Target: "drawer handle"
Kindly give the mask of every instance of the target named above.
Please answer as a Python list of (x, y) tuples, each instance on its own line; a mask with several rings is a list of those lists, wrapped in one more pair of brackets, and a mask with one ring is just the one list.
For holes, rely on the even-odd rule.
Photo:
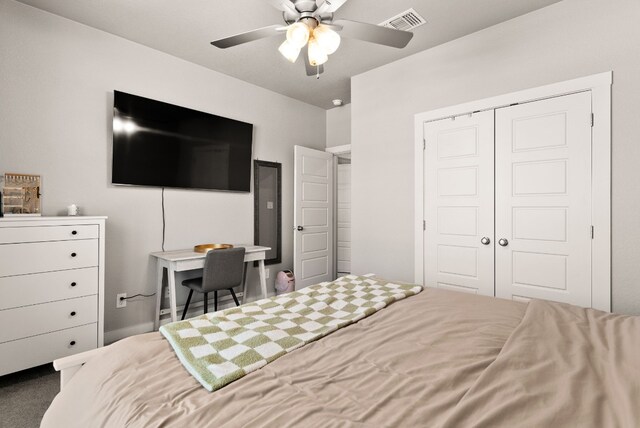
[(70, 233), (73, 235), (77, 235), (78, 232), (75, 230), (74, 230)]
[(77, 341), (74, 340), (70, 341), (69, 345), (72, 346), (73, 346), (77, 343), (75, 342)]
[(72, 254), (71, 252), (71, 257), (75, 258), (77, 255), (74, 251)]
[(76, 316), (76, 312), (74, 311), (73, 310), (70, 314), (71, 318), (72, 317)]
[(78, 284), (75, 282), (73, 282), (70, 284), (72, 288), (73, 287), (74, 287)]

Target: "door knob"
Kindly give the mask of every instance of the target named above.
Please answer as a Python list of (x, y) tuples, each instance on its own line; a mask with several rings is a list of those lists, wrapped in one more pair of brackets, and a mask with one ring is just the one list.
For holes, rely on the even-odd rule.
[(486, 237), (484, 237), (481, 239), (481, 243), (484, 245), (489, 245), (491, 241), (490, 238)]
[(506, 247), (508, 244), (509, 243), (507, 239), (503, 238), (501, 238), (498, 242), (500, 246)]
[(302, 226), (297, 226), (296, 230), (297, 229), (299, 231), (303, 231), (304, 229), (304, 227)]

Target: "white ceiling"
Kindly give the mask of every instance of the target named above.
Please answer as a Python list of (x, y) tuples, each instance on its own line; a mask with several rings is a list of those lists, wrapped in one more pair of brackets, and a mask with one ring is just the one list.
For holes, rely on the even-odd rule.
[(412, 7), (427, 20), (427, 24), (416, 29), (414, 38), (406, 48), (401, 50), (360, 41), (344, 39), (339, 50), (331, 56), (320, 79), (306, 76), (301, 57), (296, 64), (289, 63), (276, 51), (284, 36), (280, 35), (224, 50), (211, 46), (209, 41), (264, 26), (283, 23), (282, 13), (270, 6), (266, 0), (19, 0), (24, 3), (99, 29), (254, 84), (326, 109), (332, 108), (331, 100), (338, 98), (350, 102), (350, 78), (356, 75), (415, 53), (488, 27), (560, 1), (552, 0), (350, 0), (336, 13), (335, 17), (377, 24)]

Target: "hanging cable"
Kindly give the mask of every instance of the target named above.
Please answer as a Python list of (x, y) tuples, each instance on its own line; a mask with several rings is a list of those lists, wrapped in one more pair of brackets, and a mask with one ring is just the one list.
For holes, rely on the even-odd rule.
[(165, 241), (166, 229), (165, 208), (165, 199), (164, 195), (165, 189), (163, 186), (162, 191), (162, 242), (162, 250), (164, 253), (165, 249)]

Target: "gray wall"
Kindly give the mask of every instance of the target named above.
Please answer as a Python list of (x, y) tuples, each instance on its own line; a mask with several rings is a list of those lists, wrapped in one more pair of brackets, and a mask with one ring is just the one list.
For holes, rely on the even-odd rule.
[(413, 123), (415, 114), (443, 107), (610, 70), (614, 71), (613, 100), (612, 196), (613, 234), (613, 307), (616, 312), (639, 314), (640, 310), (640, 192), (637, 184), (640, 180), (640, 122), (637, 118), (640, 111), (640, 3), (636, 0), (567, 0), (355, 77), (352, 81), (352, 126), (353, 198), (353, 273), (373, 272), (399, 280), (413, 281), (413, 228), (414, 170)]
[[(112, 338), (146, 329), (153, 318), (155, 298), (130, 301), (125, 309), (115, 309), (116, 293), (153, 293), (155, 271), (148, 253), (161, 250), (161, 190), (151, 188), (115, 187), (110, 184), (112, 92), (116, 89), (248, 122), (255, 124), (254, 157), (283, 163), (283, 264), (271, 266), (270, 288), (277, 269), (292, 268), (292, 241), (293, 149), (294, 143), (324, 150), (326, 126), (325, 111), (117, 37), (9, 0), (0, 0), (0, 172), (20, 172), (41, 174), (43, 178), (43, 210), (45, 215), (60, 214), (70, 203), (76, 203), (85, 215), (108, 215), (106, 251), (106, 331), (125, 329), (107, 336)], [(253, 195), (183, 190), (166, 190), (167, 227), (166, 249), (188, 248), (203, 242), (253, 242)], [(258, 294), (257, 272), (251, 267), (250, 294)], [(186, 299), (182, 289), (180, 299)]]
[(332, 147), (350, 144), (351, 140), (351, 104), (346, 104), (346, 105), (327, 110), (326, 115), (326, 147)]

